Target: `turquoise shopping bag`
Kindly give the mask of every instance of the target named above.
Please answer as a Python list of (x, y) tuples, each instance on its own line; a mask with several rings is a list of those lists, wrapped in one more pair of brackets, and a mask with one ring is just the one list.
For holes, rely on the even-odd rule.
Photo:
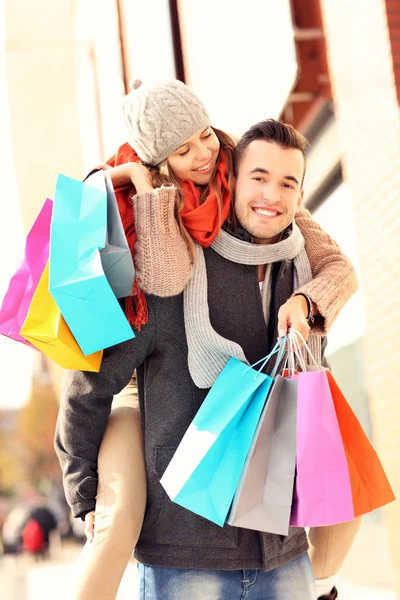
[(162, 478), (161, 483), (172, 501), (223, 527), (258, 423), (273, 381), (271, 377), (255, 370), (235, 358), (231, 358), (215, 382), (183, 438)]
[(85, 183), (62, 175), (58, 177), (55, 195), (50, 240), (50, 274), (49, 289), (55, 301), (84, 355), (88, 355), (132, 338), (134, 334), (104, 273), (100, 252), (105, 247), (107, 238), (107, 192), (103, 174), (101, 170)]

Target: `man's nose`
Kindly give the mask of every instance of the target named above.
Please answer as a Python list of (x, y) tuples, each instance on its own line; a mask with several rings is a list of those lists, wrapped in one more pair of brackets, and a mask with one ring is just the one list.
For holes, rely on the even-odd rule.
[(263, 199), (267, 201), (271, 204), (274, 204), (278, 202), (280, 198), (279, 187), (276, 183), (270, 181), (264, 185), (263, 188)]

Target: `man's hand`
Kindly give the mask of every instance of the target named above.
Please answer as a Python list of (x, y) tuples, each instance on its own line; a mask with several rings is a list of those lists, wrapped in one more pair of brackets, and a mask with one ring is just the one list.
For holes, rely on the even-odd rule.
[(95, 515), (94, 511), (90, 511), (92, 512), (87, 513), (85, 517), (85, 533), (87, 540), (88, 543), (92, 542), (92, 541), (94, 537), (94, 521)]
[(303, 337), (306, 342), (309, 335), (310, 327), (306, 319), (308, 312), (308, 305), (306, 299), (302, 296), (293, 296), (286, 301), (286, 303), (281, 306), (278, 313), (278, 334), (280, 338), (287, 334), (290, 327), (298, 331)]

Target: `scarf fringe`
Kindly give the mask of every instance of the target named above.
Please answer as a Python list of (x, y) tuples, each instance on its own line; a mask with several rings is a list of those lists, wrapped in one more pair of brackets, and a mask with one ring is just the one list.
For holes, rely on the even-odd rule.
[(125, 315), (130, 325), (138, 331), (140, 331), (142, 325), (146, 324), (148, 320), (148, 308), (145, 294), (140, 289), (137, 279), (135, 278), (132, 289), (132, 292), (131, 296), (125, 299)]

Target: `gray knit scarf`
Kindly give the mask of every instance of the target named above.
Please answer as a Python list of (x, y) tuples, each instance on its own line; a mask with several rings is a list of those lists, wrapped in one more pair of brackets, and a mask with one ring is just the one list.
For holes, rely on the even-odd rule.
[[(191, 377), (198, 388), (210, 388), (231, 357), (234, 357), (249, 364), (240, 345), (218, 334), (213, 328), (210, 321), (208, 302), (208, 286), (206, 265), (202, 246), (196, 244), (196, 257), (193, 275), (184, 292), (184, 314), (186, 334), (188, 346), (188, 364)], [(212, 249), (223, 257), (233, 262), (249, 265), (267, 264), (262, 291), (262, 304), (265, 321), (268, 326), (271, 295), (271, 272), (273, 263), (293, 259), (295, 268), (294, 281), (295, 290), (312, 280), (312, 272), (304, 246), (304, 239), (298, 227), (294, 221), (292, 229), (287, 237), (281, 241), (270, 245), (259, 245), (240, 240), (222, 230), (212, 243)], [(321, 348), (319, 336), (311, 335), (308, 344), (312, 352), (319, 363)]]

